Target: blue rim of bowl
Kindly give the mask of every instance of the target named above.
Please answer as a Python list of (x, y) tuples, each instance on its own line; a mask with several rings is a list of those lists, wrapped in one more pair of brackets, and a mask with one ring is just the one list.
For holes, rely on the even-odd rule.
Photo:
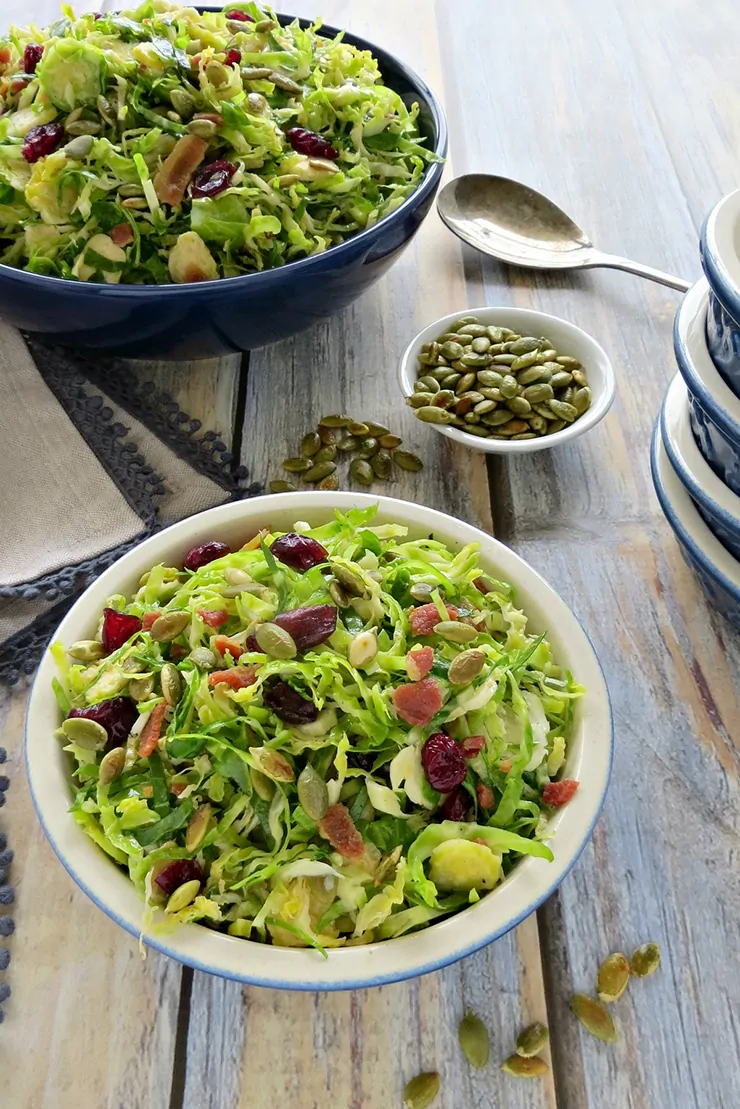
[[(579, 847), (563, 872), (515, 918), (495, 929), (484, 939), (464, 949), (428, 963), (408, 974), (402, 972), (377, 976), (361, 976), (339, 982), (292, 981), (235, 973), (227, 973), (196, 958), (186, 957), (149, 933), (143, 938), (145, 944), (179, 963), (223, 979), (268, 988), (306, 992), (326, 991), (331, 992), (380, 986), (419, 977), (442, 969), (475, 953), (514, 929), (540, 907), (562, 883), (580, 858), (591, 839), (595, 827), (602, 813), (611, 780), (614, 758), (614, 717), (609, 689), (603, 666), (590, 637), (577, 616), (573, 613), (591, 648), (603, 681), (609, 720), (609, 762), (603, 788), (592, 819)], [(47, 840), (64, 868), (75, 883), (104, 914), (137, 940), (142, 939), (142, 930), (129, 922), (103, 904), (96, 894), (69, 865), (45, 822), (35, 794), (28, 759), (28, 735), (29, 719), (27, 713), (24, 728), (24, 759), (27, 779), (34, 810)], [(32, 702), (39, 677), (38, 671), (31, 686), (28, 703)]]
[(668, 433), (664, 400), (658, 419), (660, 426), (662, 441), (669, 459), (681, 482), (694, 500), (734, 532), (740, 531), (740, 518), (722, 506), (710, 496), (706, 492), (680, 455), (676, 450)]
[[(220, 289), (231, 291), (244, 288), (249, 280), (257, 277), (263, 286), (280, 280), (280, 275), (301, 273), (321, 260), (334, 259), (338, 262), (357, 245), (367, 241), (370, 248), (379, 227), (390, 228), (401, 221), (410, 208), (417, 206), (438, 187), (445, 165), (444, 161), (430, 163), (418, 187), (394, 210), (371, 227), (322, 252), (256, 273), (180, 285), (109, 285), (102, 283), (84, 283), (85, 288), (103, 296), (140, 298), (147, 289), (156, 289), (159, 296), (198, 297), (199, 291)], [(439, 100), (421, 76), (407, 64), (377, 45), (361, 37), (328, 25), (322, 25), (320, 32), (330, 38), (344, 32), (346, 41), (372, 53), (391, 59), (402, 75), (426, 100), (430, 108), (436, 131), (435, 154), (446, 160), (448, 148), (448, 134), (446, 118)], [(38, 290), (60, 288), (68, 290), (79, 289), (82, 283), (65, 278), (32, 273), (0, 262), (0, 276), (13, 278)], [(276, 13), (279, 20), (292, 21), (295, 17), (303, 28), (312, 26), (313, 20)], [(223, 9), (207, 5), (195, 4), (197, 10), (218, 12)]]
[(700, 251), (702, 264), (712, 291), (726, 311), (736, 323), (740, 320), (740, 291), (734, 284), (722, 261), (717, 245), (715, 232), (717, 212), (728, 197), (723, 197), (714, 207), (704, 220), (700, 234)]
[[(715, 398), (697, 374), (690, 351), (680, 333), (680, 322), (688, 299), (684, 298), (679, 305), (674, 319), (673, 342), (676, 361), (680, 372), (686, 383), (691, 397), (697, 401), (720, 431), (740, 449), (740, 423), (733, 420)], [(725, 384), (715, 366), (714, 368), (718, 382)], [(707, 356), (711, 358), (707, 348)]]
[[(709, 577), (735, 600), (740, 601), (740, 587), (725, 576), (681, 522), (678, 517), (660, 476), (658, 458), (661, 447), (666, 449), (661, 430), (660, 416), (655, 422), (652, 440), (651, 457), (651, 471), (654, 487), (662, 510), (679, 541), (688, 551), (704, 572)], [(728, 551), (728, 558), (732, 557)], [(698, 512), (694, 505), (694, 511)]]

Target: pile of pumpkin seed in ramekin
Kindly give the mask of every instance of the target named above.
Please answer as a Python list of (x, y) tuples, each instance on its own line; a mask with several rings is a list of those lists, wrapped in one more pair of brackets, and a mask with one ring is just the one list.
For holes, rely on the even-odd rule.
[(466, 315), (450, 325), (438, 339), (422, 346), (414, 392), (407, 400), (419, 419), (432, 424), (452, 426), (475, 436), (498, 440), (520, 441), (555, 434), (574, 422), (587, 411), (591, 403), (591, 394), (583, 368), (576, 358), (558, 353), (547, 337), (524, 336), (506, 327), (482, 325), (475, 315)]
[[(375, 480), (386, 481), (391, 475), (394, 465), (403, 471), (418, 472), (423, 468), (422, 460), (415, 454), (399, 449), (403, 440), (384, 425), (373, 421), (357, 421), (348, 415), (332, 414), (321, 418), (315, 429), (306, 433), (301, 440), (300, 453), (283, 461), (282, 468), (296, 478), (300, 478), (322, 490), (337, 490), (340, 483), (338, 464), (343, 458), (349, 461), (348, 472), (350, 477), (363, 486), (371, 486)], [(296, 491), (296, 485), (290, 480), (276, 479), (268, 483), (272, 493)]]

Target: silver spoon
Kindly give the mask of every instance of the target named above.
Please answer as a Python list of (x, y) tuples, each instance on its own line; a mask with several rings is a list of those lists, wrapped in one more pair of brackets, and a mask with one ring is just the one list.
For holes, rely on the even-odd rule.
[(640, 263), (600, 252), (570, 217), (545, 196), (518, 182), (496, 175), (470, 174), (453, 179), (440, 192), (437, 205), (441, 219), (459, 238), (482, 252), (512, 265), (544, 269), (573, 269), (603, 266), (627, 271), (684, 292), (692, 285), (679, 278)]

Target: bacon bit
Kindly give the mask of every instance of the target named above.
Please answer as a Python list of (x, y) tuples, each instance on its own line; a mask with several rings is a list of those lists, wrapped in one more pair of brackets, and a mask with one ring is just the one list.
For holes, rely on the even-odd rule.
[(544, 804), (554, 807), (559, 807), (565, 805), (573, 798), (579, 787), (579, 782), (571, 779), (562, 779), (564, 780), (549, 783), (545, 787), (542, 794), (542, 800)]
[(359, 859), (365, 854), (365, 845), (363, 839), (355, 825), (349, 812), (343, 804), (334, 804), (327, 809), (324, 815), (318, 822), (318, 829), (321, 836), (329, 841), (334, 848), (347, 859)]
[(225, 121), (223, 116), (221, 113), (213, 112), (194, 113), (193, 119), (198, 119), (213, 122), (215, 125), (220, 126), (224, 125)]
[(139, 746), (139, 758), (146, 758), (154, 752), (157, 746), (161, 733), (164, 717), (168, 706), (166, 701), (162, 700), (153, 709), (141, 734)]
[(429, 646), (409, 650), (406, 656), (406, 668), (409, 679), (413, 682), (417, 682), (424, 678), (430, 671), (434, 662), (434, 654), (433, 649)]
[(201, 56), (196, 54), (191, 60), (191, 68), (198, 68), (200, 64), (201, 60)]
[(441, 709), (443, 701), (440, 686), (434, 678), (427, 677), (418, 682), (400, 686), (394, 690), (392, 697), (397, 714), (406, 722), (413, 726), (425, 726), (429, 724), (437, 712)]
[(224, 656), (227, 652), (237, 659), (244, 653), (244, 647), (239, 643), (224, 635), (217, 635), (213, 641), (213, 646), (218, 653)]
[(133, 230), (129, 222), (125, 222), (115, 226), (109, 231), (109, 235), (112, 240), (117, 246), (122, 247), (128, 245), (134, 241), (134, 235)]
[(179, 660), (185, 658), (188, 654), (188, 649), (179, 644), (174, 643), (170, 645), (169, 659)]
[(159, 201), (178, 208), (182, 202), (185, 192), (196, 169), (202, 163), (208, 148), (208, 143), (203, 139), (195, 135), (187, 134), (180, 138), (154, 178), (154, 188)]
[(12, 80), (10, 86), (10, 93), (14, 96), (26, 88), (28, 82), (28, 78), (24, 76), (25, 77), (17, 77)]
[(153, 796), (153, 787), (150, 785), (145, 785), (142, 790), (143, 796), (148, 798)]
[(196, 611), (205, 624), (212, 627), (219, 627), (228, 621), (229, 617), (229, 613), (225, 610), (202, 610), (200, 609)]
[(464, 757), (468, 759), (474, 758), (485, 746), (486, 741), (484, 736), (480, 735), (466, 737), (462, 740), (461, 745)]
[(489, 583), (485, 577), (479, 577), (473, 581), (474, 586), (483, 594), (486, 595), (492, 591)]
[[(440, 617), (435, 604), (430, 603), (413, 608), (409, 612), (409, 621), (412, 632), (415, 636), (425, 636), (433, 634), (434, 627), (440, 622)], [(453, 606), (446, 605), (449, 620), (455, 620), (458, 616), (458, 610)]]
[(186, 783), (176, 783), (171, 786), (170, 792), (176, 796), (180, 796), (184, 792), (187, 787)]
[(246, 542), (240, 549), (242, 551), (249, 551), (257, 549), (260, 547), (260, 539), (265, 537), (270, 533), (268, 528), (263, 528), (258, 531), (256, 535)]
[(227, 670), (213, 672), (209, 675), (208, 684), (212, 686), (224, 684), (235, 690), (245, 688), (254, 684), (257, 680), (257, 666), (243, 667), (238, 666)]
[(156, 610), (145, 612), (142, 616), (142, 620), (143, 630), (150, 631), (154, 623), (162, 613)]
[(481, 808), (488, 810), (492, 809), (494, 805), (494, 795), (491, 789), (486, 785), (482, 783), (478, 783), (476, 790), (478, 802)]
[(499, 766), (500, 771), (505, 774), (508, 774), (512, 767), (512, 758), (507, 758), (502, 760)]

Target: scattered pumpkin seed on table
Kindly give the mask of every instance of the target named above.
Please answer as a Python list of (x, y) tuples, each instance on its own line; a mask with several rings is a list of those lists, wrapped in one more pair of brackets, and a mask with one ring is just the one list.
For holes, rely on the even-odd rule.
[(637, 949), (633, 954), (630, 963), (631, 974), (636, 977), (641, 978), (647, 977), (656, 971), (660, 964), (661, 958), (659, 946), (655, 943), (646, 943)]
[(454, 427), (474, 436), (500, 440), (517, 441), (555, 434), (581, 417), (590, 407), (592, 398), (585, 371), (578, 360), (571, 356), (559, 354), (547, 337), (524, 336), (507, 328), (483, 325), (476, 316), (465, 316), (448, 326), (447, 331), (432, 342), (423, 344), (418, 359), (418, 377), (407, 403), (421, 422)]
[[(387, 481), (395, 470), (413, 473), (423, 469), (423, 461), (413, 452), (399, 449), (403, 441), (401, 437), (392, 433), (385, 425), (369, 420), (358, 421), (347, 415), (337, 413), (322, 417), (314, 430), (306, 431), (301, 440), (298, 453), (283, 460), (281, 468), (297, 480), (302, 480), (321, 490), (338, 490), (342, 482), (338, 467), (345, 469), (346, 476), (363, 486), (371, 486), (376, 480)], [(272, 493), (293, 492), (298, 488), (294, 481), (276, 477), (269, 482), (269, 488)], [(431, 377), (431, 387), (443, 405), (455, 399), (454, 392), (441, 390), (437, 380)], [(436, 405), (431, 406), (436, 422), (447, 422), (453, 417), (434, 400)], [(422, 400), (432, 399), (433, 393), (423, 395)], [(480, 393), (479, 402), (487, 399)]]
[(535, 1022), (523, 1030), (516, 1039), (516, 1053), (523, 1058), (530, 1058), (536, 1056), (547, 1045), (549, 1038), (549, 1029), (540, 1022)]
[(485, 1066), (489, 1060), (490, 1050), (490, 1039), (488, 1031), (479, 1017), (468, 1009), (459, 1026), (458, 1035), (460, 1046), (468, 1061), (474, 1067), (479, 1069)]
[(604, 960), (599, 968), (597, 976), (597, 994), (601, 1001), (608, 1004), (616, 1001), (621, 997), (627, 987), (630, 977), (630, 964), (626, 957), (623, 953), (615, 953), (610, 955)]
[(436, 1097), (440, 1086), (440, 1077), (438, 1072), (425, 1072), (410, 1080), (405, 1087), (403, 1096), (405, 1109), (426, 1109)]
[(582, 994), (574, 994), (571, 1000), (571, 1009), (587, 1031), (604, 1042), (612, 1043), (617, 1041), (618, 1033), (614, 1020), (604, 1004), (596, 999)]

